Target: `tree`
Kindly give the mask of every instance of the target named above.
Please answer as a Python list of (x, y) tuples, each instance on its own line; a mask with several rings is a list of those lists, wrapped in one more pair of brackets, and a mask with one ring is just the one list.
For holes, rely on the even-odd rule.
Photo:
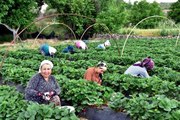
[(128, 4), (126, 3), (122, 0), (113, 0), (109, 2), (108, 3), (108, 8), (105, 9), (99, 13), (96, 19), (98, 20), (95, 20), (99, 23), (105, 24), (110, 30), (112, 32), (116, 32), (122, 27), (127, 24), (129, 15)]
[(107, 1), (101, 0), (92, 0), (95, 5), (95, 10), (96, 8), (97, 13), (99, 13), (104, 10), (107, 10), (109, 6), (109, 4), (108, 3), (112, 0), (105, 0)]
[(22, 29), (29, 24), (34, 21), (34, 20), (37, 15), (37, 10), (36, 12), (37, 5), (36, 0), (0, 0), (0, 24), (5, 25), (11, 32), (12, 30), (14, 39), (20, 29)]
[(72, 29), (75, 33), (78, 38), (80, 37), (84, 30), (89, 25), (94, 24), (92, 23), (94, 22), (89, 19), (83, 17), (81, 16), (86, 16), (90, 18), (94, 18), (94, 16), (96, 13), (94, 4), (92, 0), (45, 0), (45, 3), (49, 5), (50, 8), (56, 9), (59, 14), (65, 14), (67, 15), (58, 16), (58, 20), (63, 23), (64, 23), (70, 27), (72, 28)]
[(178, 1), (172, 4), (170, 8), (170, 12), (168, 14), (169, 17), (175, 21), (175, 23), (180, 23), (180, 0), (178, 0)]
[[(164, 16), (160, 6), (157, 2), (149, 3), (145, 0), (138, 2), (136, 1), (132, 7), (131, 11), (131, 15), (130, 20), (132, 24), (132, 25), (136, 25), (138, 22), (147, 17), (156, 15), (159, 16)], [(161, 19), (157, 18), (153, 18), (146, 20), (139, 25), (138, 27), (141, 28), (153, 28), (158, 25), (158, 24)]]

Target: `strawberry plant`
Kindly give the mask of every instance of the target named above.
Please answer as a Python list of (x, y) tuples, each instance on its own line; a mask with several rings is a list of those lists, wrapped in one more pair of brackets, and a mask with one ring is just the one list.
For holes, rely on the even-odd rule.
[[(111, 41), (112, 46), (104, 50), (95, 49), (98, 44), (102, 43), (102, 41), (96, 42), (89, 42), (88, 45), (89, 49), (84, 51), (79, 49), (75, 49), (77, 53), (73, 54), (60, 53), (67, 45), (62, 44), (54, 47), (57, 47), (57, 52), (53, 58), (41, 55), (37, 49), (20, 49), (16, 51), (9, 51), (8, 56), (5, 60), (1, 69), (1, 83), (5, 84), (10, 83), (15, 83), (11, 85), (23, 84), (25, 87), (31, 76), (38, 72), (40, 62), (45, 59), (52, 61), (54, 65), (52, 73), (56, 78), (62, 90), (61, 98), (70, 103), (76, 108), (78, 112), (87, 107), (91, 106), (95, 106), (97, 107), (105, 104), (118, 111), (128, 112), (131, 116), (132, 119), (151, 119), (156, 120), (167, 119), (178, 120), (179, 116), (179, 103), (180, 97), (179, 92), (180, 88), (179, 85), (180, 77), (179, 79), (180, 63), (179, 59), (180, 53), (180, 47), (174, 47), (176, 40), (174, 39), (129, 39), (124, 50), (122, 58), (117, 50), (123, 48), (124, 40), (116, 40), (118, 46), (117, 47), (115, 41)], [(31, 110), (29, 110), (34, 108), (35, 104), (28, 105), (28, 109), (23, 109), (27, 107), (26, 103), (22, 105), (17, 102), (14, 104), (21, 106), (22, 110), (17, 107), (17, 112), (14, 108), (9, 107), (6, 101), (2, 101), (1, 105), (3, 111), (1, 115), (5, 119), (10, 119), (8, 109), (14, 112), (10, 113), (16, 120), (17, 116), (13, 113), (17, 113), (21, 112), (21, 119), (28, 119), (32, 116), (37, 119), (37, 115), (43, 116), (42, 114), (48, 112), (47, 116), (44, 115), (47, 120), (50, 116), (54, 119), (60, 119), (61, 115), (57, 109), (57, 117), (53, 116), (55, 114), (50, 108), (45, 112), (44, 110), (46, 107), (42, 105), (35, 107), (37, 109), (42, 112), (38, 112), (36, 109), (36, 116)], [(124, 75), (125, 71), (130, 65), (148, 56), (151, 56), (155, 63), (155, 68), (149, 73), (152, 78), (141, 78)], [(101, 86), (91, 82), (82, 79), (85, 72), (88, 67), (95, 66), (100, 61), (104, 61), (107, 63), (108, 69), (103, 75), (103, 81)], [(3, 61), (3, 55), (7, 52), (4, 50), (0, 50), (0, 61)], [(2, 93), (4, 99), (9, 97), (13, 100), (9, 95), (11, 92)], [(23, 101), (24, 97), (19, 97), (14, 101)], [(62, 119), (70, 119), (66, 115)], [(67, 111), (62, 114), (68, 113)], [(19, 93), (13, 93), (19, 95)], [(111, 96), (112, 92), (114, 96)], [(0, 100), (2, 100), (1, 95)]]
[(79, 120), (77, 116), (76, 117), (75, 113), (70, 111), (69, 109), (65, 108), (61, 108), (57, 106), (58, 107), (53, 107), (53, 105), (47, 105), (41, 104), (30, 102), (27, 107), (26, 110), (22, 111), (19, 115), (17, 119), (18, 120), (30, 119), (31, 120), (43, 120), (47, 119), (60, 120), (58, 119), (65, 120)]
[(27, 105), (24, 99), (23, 100), (23, 95), (17, 92), (15, 88), (13, 87), (3, 85), (1, 86), (0, 87), (0, 109), (1, 107), (0, 112), (0, 119), (3, 120), (8, 120), (17, 119), (19, 115), (23, 110), (24, 109), (25, 109)]
[(171, 119), (176, 118), (179, 116), (178, 109), (179, 111), (179, 106), (180, 102), (176, 100), (167, 98), (166, 96), (162, 95), (157, 95), (150, 97), (146, 94), (133, 94), (131, 99), (125, 98), (124, 97), (121, 93), (117, 93), (119, 94), (115, 94), (113, 98), (112, 96), (110, 103), (109, 101), (109, 106), (113, 109), (117, 109), (115, 110), (122, 109), (122, 108), (131, 116), (132, 120), (143, 120), (141, 119), (150, 120), (152, 119), (157, 120), (163, 120), (167, 119), (167, 120)]
[(64, 99), (71, 102), (72, 104), (76, 109), (79, 112), (84, 108), (88, 106), (96, 105), (94, 106), (100, 106), (107, 103), (107, 102), (110, 98), (111, 93), (113, 92), (112, 89), (108, 88), (109, 87), (100, 86), (96, 83), (89, 81), (85, 80), (81, 79), (83, 80), (71, 80), (66, 82), (62, 87), (62, 95)]

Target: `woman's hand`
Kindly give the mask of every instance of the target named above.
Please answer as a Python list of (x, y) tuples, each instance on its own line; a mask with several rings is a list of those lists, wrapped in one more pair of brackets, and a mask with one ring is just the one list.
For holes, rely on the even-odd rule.
[(51, 92), (47, 92), (43, 93), (43, 98), (44, 100), (48, 100), (49, 101), (52, 97), (56, 95), (56, 92), (54, 91), (49, 91)]
[(49, 101), (51, 99), (50, 92), (47, 92), (43, 93), (43, 99)]

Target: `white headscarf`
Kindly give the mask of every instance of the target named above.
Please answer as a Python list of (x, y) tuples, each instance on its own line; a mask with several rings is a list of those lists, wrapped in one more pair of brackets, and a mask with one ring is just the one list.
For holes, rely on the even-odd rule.
[(45, 64), (49, 64), (51, 66), (51, 70), (53, 67), (53, 63), (51, 61), (47, 60), (43, 60), (40, 65), (39, 68), (39, 73), (41, 73), (41, 67)]
[(98, 67), (104, 70), (105, 72), (107, 70), (107, 66), (105, 62), (100, 61), (99, 63), (98, 61), (97, 67)]
[(49, 46), (49, 53), (51, 56), (51, 53), (55, 54), (57, 50), (53, 47)]
[(109, 40), (105, 40), (107, 41), (103, 44), (106, 46), (111, 46), (111, 44)]

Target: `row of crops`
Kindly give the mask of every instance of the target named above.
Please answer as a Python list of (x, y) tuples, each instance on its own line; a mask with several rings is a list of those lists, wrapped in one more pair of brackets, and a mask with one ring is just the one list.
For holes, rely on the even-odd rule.
[[(163, 120), (168, 119), (175, 120), (179, 120), (180, 116), (180, 93), (179, 95), (180, 87), (180, 46), (174, 47), (176, 40), (170, 39), (160, 39), (154, 40), (138, 39), (130, 39), (127, 43), (124, 52), (123, 57), (120, 57), (118, 50), (119, 48), (121, 51), (124, 41), (125, 40), (110, 40), (112, 46), (105, 50), (101, 50), (96, 48), (98, 44), (104, 41), (94, 42), (89, 41), (88, 45), (89, 49), (85, 51), (76, 49), (77, 53), (73, 54), (62, 53), (61, 51), (66, 47), (65, 45), (55, 46), (58, 51), (54, 58), (42, 56), (37, 49), (25, 49), (23, 48), (16, 51), (10, 51), (2, 66), (1, 71), (3, 83), (5, 84), (0, 86), (1, 91), (0, 96), (0, 119), (33, 119), (31, 120), (40, 119), (63, 119), (67, 120), (72, 119), (73, 120), (78, 119), (78, 114), (82, 112), (85, 109), (92, 106), (100, 107), (105, 105), (116, 111), (122, 111), (129, 115), (132, 120), (142, 119), (149, 120)], [(61, 87), (61, 99), (75, 107), (76, 111), (75, 113), (70, 112), (66, 109), (60, 109), (54, 108), (50, 105), (39, 105), (35, 103), (27, 103), (24, 99), (24, 94), (17, 91), (15, 87), (6, 86), (6, 84), (11, 83), (18, 85), (19, 84), (25, 87), (30, 79), (38, 70), (40, 64), (43, 59), (47, 59), (52, 61), (54, 65), (53, 72), (52, 74), (56, 77)], [(126, 69), (133, 63), (146, 57), (151, 56), (155, 62), (155, 68), (150, 74), (151, 78), (138, 78), (123, 74)], [(95, 83), (84, 80), (83, 76), (87, 68), (95, 65), (102, 60), (106, 62), (109, 70), (104, 74), (103, 79), (102, 86), (100, 86)], [(0, 61), (2, 61), (4, 55), (7, 51), (0, 51)]]

